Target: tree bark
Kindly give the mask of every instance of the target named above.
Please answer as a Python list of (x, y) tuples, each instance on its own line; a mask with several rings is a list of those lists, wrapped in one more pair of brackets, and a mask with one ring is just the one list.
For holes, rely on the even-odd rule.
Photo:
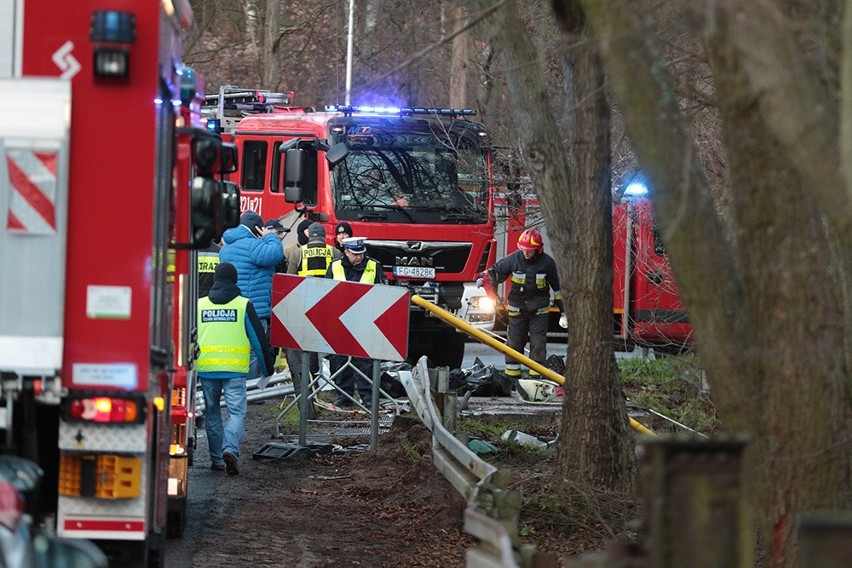
[[(794, 525), (797, 513), (812, 509), (848, 508), (850, 497), (850, 435), (846, 323), (848, 243), (843, 242), (844, 220), (822, 209), (830, 204), (832, 192), (846, 192), (842, 184), (811, 186), (835, 178), (838, 140), (831, 141), (833, 113), (828, 107), (812, 113), (813, 106), (827, 104), (827, 99), (800, 85), (789, 99), (784, 95), (802, 61), (778, 41), (792, 26), (779, 26), (777, 15), (753, 10), (765, 2), (720, 2), (698, 15), (710, 17), (705, 23), (728, 157), (733, 235), (723, 235), (666, 70), (666, 64), (653, 42), (653, 36), (629, 0), (582, 0), (601, 45), (609, 77), (644, 172), (649, 176), (655, 210), (698, 343), (725, 429), (747, 432), (753, 441), (748, 458), (748, 477), (754, 481), (753, 499), (759, 513), (760, 534), (774, 566), (794, 566), (796, 555)], [(814, 132), (803, 133), (796, 121), (804, 119)], [(803, 135), (815, 148), (796, 148)], [(839, 210), (846, 208), (846, 196), (836, 196)]]
[(558, 452), (560, 472), (568, 482), (584, 482), (599, 488), (621, 491), (633, 489), (633, 463), (626, 408), (614, 368), (615, 363), (611, 348), (611, 314), (601, 296), (611, 291), (611, 277), (607, 280), (607, 270), (611, 270), (611, 245), (605, 252), (607, 238), (612, 238), (605, 219), (611, 219), (609, 201), (604, 198), (609, 193), (608, 146), (608, 113), (600, 92), (601, 77), (594, 53), (578, 53), (575, 63), (579, 68), (569, 81), (572, 88), (567, 105), (581, 131), (571, 138), (571, 161), (578, 167), (575, 172), (569, 171), (541, 66), (514, 3), (510, 2), (496, 11), (489, 22), (512, 102), (514, 126), (520, 135), (527, 169), (532, 175), (558, 267), (562, 287), (569, 299), (566, 306), (571, 334), (563, 425)]

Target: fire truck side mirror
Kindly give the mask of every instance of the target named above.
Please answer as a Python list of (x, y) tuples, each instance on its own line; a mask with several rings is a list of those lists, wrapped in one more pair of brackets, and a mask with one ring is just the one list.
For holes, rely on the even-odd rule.
[(349, 152), (348, 146), (343, 142), (332, 145), (326, 152), (326, 159), (329, 164), (329, 167), (333, 169), (336, 165), (345, 159)]
[(240, 190), (238, 184), (228, 181), (224, 181), (223, 196), (222, 219), (224, 229), (235, 227), (239, 225), (240, 217)]
[(198, 249), (208, 246), (213, 239), (221, 236), (224, 230), (223, 221), (223, 198), (224, 194), (222, 182), (198, 176), (192, 181), (191, 197), (192, 247)]
[(218, 173), (232, 173), (237, 170), (238, 160), (238, 153), (236, 145), (232, 143), (223, 143), (221, 145), (221, 166)]
[(302, 201), (302, 188), (306, 157), (304, 150), (297, 148), (291, 148), (285, 152), (284, 187), (284, 193), (285, 201), (289, 203), (297, 203)]
[(198, 174), (203, 177), (211, 177), (218, 172), (222, 154), (221, 148), (222, 144), (220, 139), (217, 136), (200, 134), (193, 137), (192, 149), (194, 161)]

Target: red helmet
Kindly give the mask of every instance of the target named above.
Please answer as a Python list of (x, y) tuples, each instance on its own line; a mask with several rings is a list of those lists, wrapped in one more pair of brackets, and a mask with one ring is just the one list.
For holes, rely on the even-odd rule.
[(535, 250), (539, 253), (543, 253), (543, 241), (541, 233), (538, 229), (526, 229), (520, 236), (518, 240), (518, 248), (525, 250)]

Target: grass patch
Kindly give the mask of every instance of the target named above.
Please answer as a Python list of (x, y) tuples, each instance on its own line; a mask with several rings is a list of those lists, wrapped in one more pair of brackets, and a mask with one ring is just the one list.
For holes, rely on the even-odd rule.
[[(712, 434), (718, 430), (719, 424), (715, 408), (709, 393), (703, 386), (704, 380), (703, 369), (697, 356), (693, 354), (676, 356), (657, 356), (654, 360), (632, 359), (618, 360), (625, 395), (636, 405), (652, 410), (703, 434)], [(684, 431), (683, 429), (659, 417), (654, 417), (652, 428), (658, 432)]]

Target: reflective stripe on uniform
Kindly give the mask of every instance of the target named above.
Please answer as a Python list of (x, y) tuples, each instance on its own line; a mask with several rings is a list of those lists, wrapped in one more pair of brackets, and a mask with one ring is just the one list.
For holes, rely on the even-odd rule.
[(315, 245), (310, 244), (301, 246), (301, 263), (298, 271), (298, 275), (303, 276), (324, 276), (333, 258), (333, 248), (329, 245)]

